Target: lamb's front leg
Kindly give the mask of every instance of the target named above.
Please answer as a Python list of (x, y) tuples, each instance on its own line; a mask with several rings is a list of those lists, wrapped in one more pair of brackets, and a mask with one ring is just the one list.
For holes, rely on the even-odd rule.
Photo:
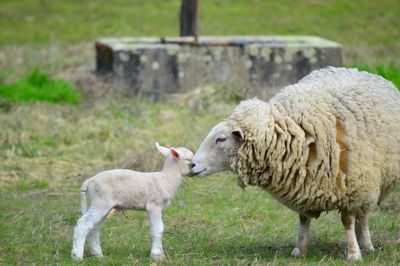
[(297, 237), (296, 247), (294, 248), (292, 252), (292, 256), (296, 257), (305, 255), (307, 251), (307, 249), (309, 241), (309, 229), (311, 218), (301, 214), (299, 214), (299, 219)]
[(151, 256), (152, 258), (157, 260), (161, 260), (165, 257), (163, 252), (162, 243), (162, 238), (164, 227), (162, 219), (162, 208), (158, 206), (152, 205), (151, 206), (147, 206), (147, 211), (150, 222), (151, 227), (152, 241)]

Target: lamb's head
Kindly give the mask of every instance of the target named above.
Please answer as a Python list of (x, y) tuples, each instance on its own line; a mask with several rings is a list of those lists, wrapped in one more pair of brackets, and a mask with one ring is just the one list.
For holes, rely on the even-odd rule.
[(192, 162), (191, 174), (203, 177), (222, 171), (229, 170), (230, 159), (234, 154), (237, 148), (243, 140), (244, 136), (242, 130), (239, 128), (232, 129), (231, 125), (224, 121), (215, 126), (201, 144), (194, 156)]
[(187, 175), (191, 172), (193, 153), (189, 150), (188, 149), (183, 147), (175, 148), (170, 148), (164, 147), (156, 143), (156, 146), (160, 153), (166, 157), (167, 157), (167, 160), (173, 160), (173, 162), (178, 164), (179, 166), (180, 171), (182, 175)]

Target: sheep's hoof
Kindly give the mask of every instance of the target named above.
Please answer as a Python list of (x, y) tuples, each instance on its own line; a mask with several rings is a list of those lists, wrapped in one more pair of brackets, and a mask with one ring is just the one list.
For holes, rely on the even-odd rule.
[(361, 260), (362, 258), (361, 253), (356, 253), (352, 254), (347, 254), (347, 260)]
[(296, 247), (295, 247), (292, 252), (292, 256), (294, 257), (298, 257), (303, 256), (307, 253), (306, 252), (304, 249), (303, 252), (300, 248)]
[(165, 257), (166, 256), (162, 253), (151, 253), (151, 258), (155, 260), (163, 260)]
[(362, 247), (363, 251), (368, 252), (374, 252), (375, 250), (374, 246), (372, 244), (368, 244), (370, 245), (364, 246)]

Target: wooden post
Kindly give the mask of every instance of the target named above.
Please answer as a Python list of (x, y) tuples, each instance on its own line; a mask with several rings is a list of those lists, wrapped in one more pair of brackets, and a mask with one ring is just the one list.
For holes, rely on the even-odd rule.
[(195, 43), (198, 43), (198, 37), (199, 25), (198, 21), (199, 13), (199, 1), (201, 0), (182, 0), (181, 8), (180, 13), (180, 36), (194, 36), (195, 40)]

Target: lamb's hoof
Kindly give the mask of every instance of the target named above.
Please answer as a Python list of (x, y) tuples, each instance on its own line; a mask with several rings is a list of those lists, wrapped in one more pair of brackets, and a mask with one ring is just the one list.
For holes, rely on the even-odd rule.
[(155, 260), (163, 260), (165, 257), (166, 256), (162, 253), (151, 253), (151, 258)]
[(296, 247), (295, 247), (292, 252), (292, 256), (295, 257), (297, 257), (304, 256), (306, 252), (305, 251), (301, 251), (300, 248)]
[(103, 257), (103, 253), (101, 247), (100, 249), (98, 248), (94, 249), (90, 249), (90, 253), (94, 256), (98, 258), (102, 258)]
[(83, 259), (83, 255), (79, 255), (74, 252), (71, 252), (71, 258), (76, 261), (81, 261)]
[(347, 254), (347, 260), (361, 260), (362, 258), (361, 253), (356, 253), (352, 254)]
[(94, 256), (98, 258), (103, 258), (104, 257), (102, 253), (93, 253), (93, 257)]

